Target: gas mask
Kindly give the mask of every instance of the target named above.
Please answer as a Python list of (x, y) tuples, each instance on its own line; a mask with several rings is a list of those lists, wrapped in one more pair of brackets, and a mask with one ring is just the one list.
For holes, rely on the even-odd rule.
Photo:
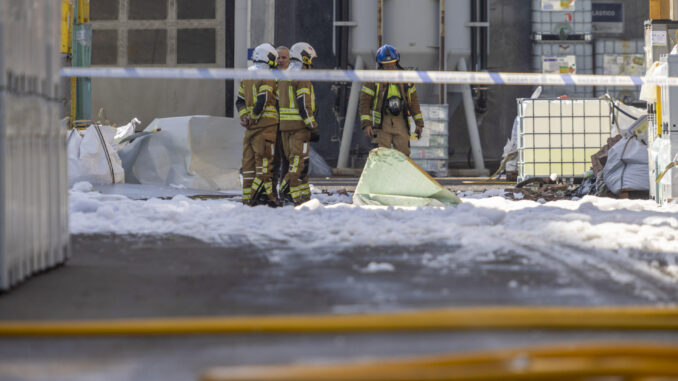
[(398, 116), (400, 113), (402, 109), (402, 100), (401, 98), (396, 96), (392, 96), (387, 100), (388, 104), (388, 109), (392, 116)]

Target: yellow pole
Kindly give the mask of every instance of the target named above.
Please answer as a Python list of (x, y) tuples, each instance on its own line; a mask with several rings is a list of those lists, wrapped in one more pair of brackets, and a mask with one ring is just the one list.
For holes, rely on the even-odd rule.
[(218, 333), (224, 334), (273, 333), (385, 332), (506, 329), (607, 330), (678, 330), (678, 308), (631, 307), (477, 307), (410, 311), (370, 314), (336, 315), (241, 316), (237, 317), (139, 319), (120, 320), (72, 321), (48, 321), (42, 322), (10, 321), (0, 322), (0, 336), (60, 336), (125, 335), (180, 335)]
[(533, 347), (478, 351), (467, 353), (453, 353), (411, 357), (405, 357), (347, 363), (278, 365), (270, 366), (237, 366), (212, 368), (203, 374), (201, 381), (252, 381), (256, 380), (303, 381), (378, 380), (382, 381), (425, 380), (431, 381), (454, 380), (550, 380), (615, 379), (648, 379), (650, 375), (658, 379), (674, 379), (678, 374), (678, 347), (664, 344), (628, 342), (572, 343), (543, 347), (537, 346)]

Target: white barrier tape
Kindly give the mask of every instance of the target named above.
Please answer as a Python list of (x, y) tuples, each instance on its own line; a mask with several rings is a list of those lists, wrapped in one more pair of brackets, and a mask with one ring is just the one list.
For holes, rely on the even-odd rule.
[(240, 79), (253, 79), (305, 80), (331, 82), (393, 82), (451, 84), (519, 85), (537, 85), (560, 86), (572, 85), (583, 86), (640, 86), (644, 84), (652, 84), (678, 86), (678, 77), (646, 78), (635, 76), (579, 75), (530, 73), (503, 73), (444, 71), (373, 70), (306, 70), (298, 71), (233, 69), (223, 68), (114, 68), (110, 67), (80, 68), (61, 68), (61, 75), (65, 77), (129, 78), (202, 79)]

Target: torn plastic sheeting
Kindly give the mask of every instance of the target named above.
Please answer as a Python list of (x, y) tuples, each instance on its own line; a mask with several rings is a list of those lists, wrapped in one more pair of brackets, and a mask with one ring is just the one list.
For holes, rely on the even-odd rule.
[(137, 139), (120, 152), (128, 183), (134, 183), (156, 185), (211, 191), (240, 189), (240, 170), (242, 157), (242, 142), (245, 131), (234, 118), (203, 116), (183, 116), (185, 117), (156, 118), (144, 131), (160, 131)]
[(448, 190), (431, 177), (409, 158), (397, 150), (384, 148), (378, 148), (371, 151), (360, 178), (353, 197), (353, 203), (357, 205), (382, 205), (405, 206), (445, 206), (458, 204), (462, 201), (452, 192)]
[(81, 133), (76, 129), (71, 130), (67, 139), (69, 186), (81, 181), (86, 181), (92, 184), (125, 183), (125, 175), (118, 152), (126, 144), (118, 144), (114, 142), (134, 132), (134, 128), (140, 122), (135, 118), (128, 124), (118, 128), (110, 126), (91, 125)]

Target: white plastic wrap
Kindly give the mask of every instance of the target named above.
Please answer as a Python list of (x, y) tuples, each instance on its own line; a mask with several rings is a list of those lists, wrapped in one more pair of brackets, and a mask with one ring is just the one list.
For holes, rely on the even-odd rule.
[(603, 170), (603, 178), (608, 190), (616, 194), (623, 190), (649, 191), (648, 162), (648, 157), (647, 146), (639, 141), (636, 137), (632, 136), (623, 138), (609, 150), (607, 161)]
[(128, 183), (148, 184), (214, 191), (240, 189), (240, 170), (242, 159), (242, 149), (244, 130), (237, 120), (229, 118), (204, 116), (187, 116), (181, 117), (155, 119), (144, 131), (158, 131), (136, 139), (120, 151)]
[(116, 138), (122, 139), (134, 129), (134, 120), (131, 123), (119, 129), (109, 126), (98, 126), (92, 125), (83, 131), (82, 135), (75, 129), (71, 130), (67, 138), (68, 153), (69, 186), (81, 181), (86, 181), (92, 184), (112, 184), (125, 182), (125, 174), (122, 166), (122, 162), (117, 152), (122, 146), (115, 143)]

